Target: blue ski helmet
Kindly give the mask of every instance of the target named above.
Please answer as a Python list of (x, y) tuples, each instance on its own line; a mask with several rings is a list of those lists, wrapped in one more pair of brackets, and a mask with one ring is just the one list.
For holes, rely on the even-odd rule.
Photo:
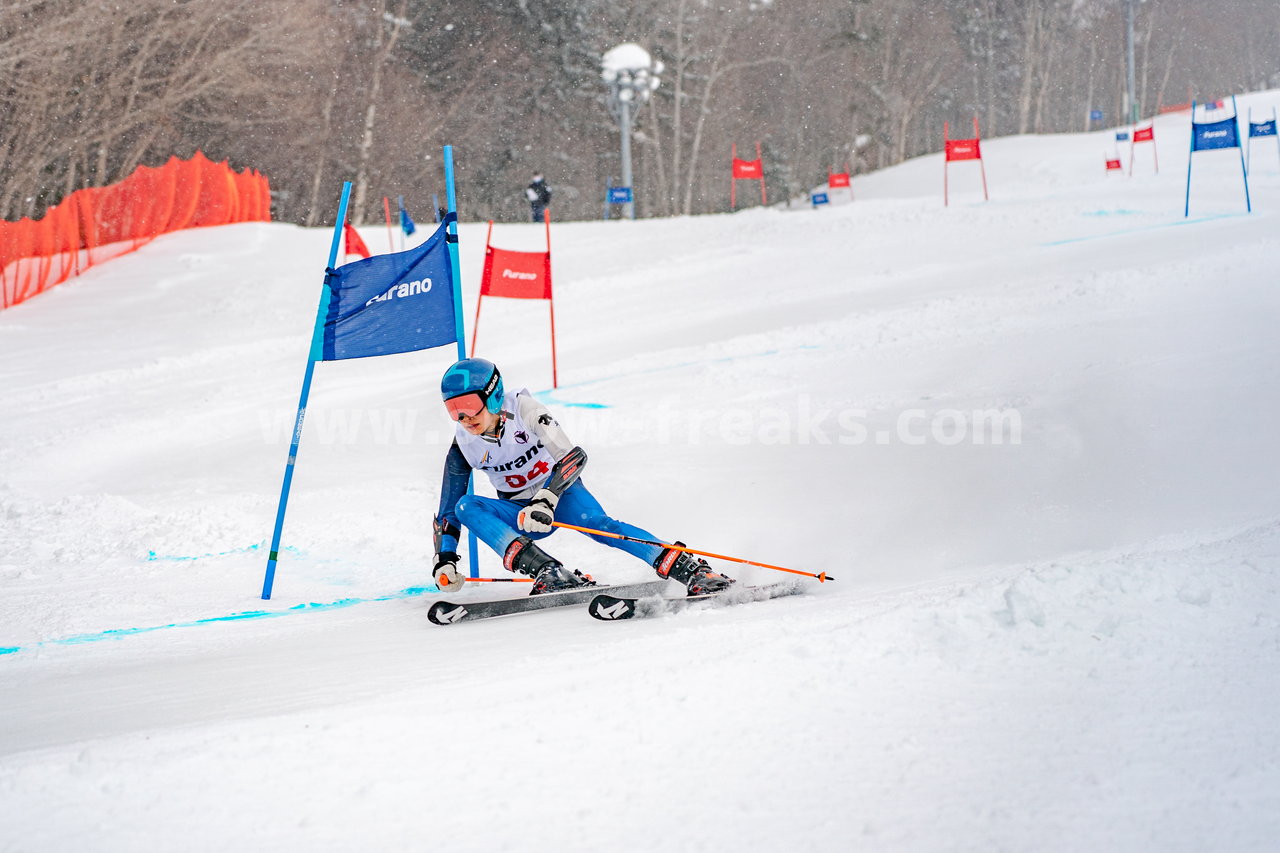
[[(454, 363), (444, 374), (441, 381), (441, 395), (455, 420), (462, 414), (471, 415), (478, 414), (481, 404), (490, 412), (496, 414), (500, 411), (504, 396), (503, 383), (497, 367), (490, 361), (478, 358), (467, 358)], [(467, 406), (463, 398), (475, 396), (474, 405)]]

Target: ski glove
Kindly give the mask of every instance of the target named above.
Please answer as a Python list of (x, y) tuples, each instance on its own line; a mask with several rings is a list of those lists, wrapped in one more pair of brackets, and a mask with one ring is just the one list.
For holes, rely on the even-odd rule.
[(551, 531), (556, 506), (560, 497), (552, 491), (544, 488), (538, 491), (530, 504), (520, 511), (518, 518), (519, 528), (526, 533), (546, 533)]
[(461, 589), (464, 583), (463, 578), (458, 569), (457, 565), (459, 558), (457, 553), (451, 552), (444, 552), (437, 555), (433, 573), (433, 578), (439, 590), (443, 592), (453, 592)]

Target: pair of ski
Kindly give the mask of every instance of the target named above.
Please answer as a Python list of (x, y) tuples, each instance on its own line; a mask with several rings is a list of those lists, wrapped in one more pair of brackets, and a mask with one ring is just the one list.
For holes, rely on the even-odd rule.
[(662, 595), (668, 585), (668, 581), (662, 580), (626, 585), (593, 586), (534, 596), (467, 602), (438, 601), (432, 604), (428, 612), (429, 621), (442, 625), (587, 603), (589, 614), (598, 620), (609, 621), (650, 617), (676, 612), (703, 603), (713, 606), (723, 606), (763, 600), (798, 593), (801, 585), (792, 581), (756, 586), (734, 585), (722, 591), (702, 595), (666, 598)]

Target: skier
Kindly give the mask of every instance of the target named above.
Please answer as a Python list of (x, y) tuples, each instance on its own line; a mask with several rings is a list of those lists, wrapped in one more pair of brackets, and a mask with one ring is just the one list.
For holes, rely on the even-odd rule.
[(549, 205), (552, 193), (543, 176), (539, 173), (534, 173), (532, 181), (526, 189), (525, 194), (531, 206), (532, 222), (539, 223), (544, 222), (544, 212)]
[[(590, 576), (566, 568), (534, 543), (553, 532), (552, 521), (558, 517), (576, 525), (642, 539), (656, 539), (647, 531), (610, 518), (579, 478), (587, 458), (582, 448), (573, 445), (546, 407), (525, 389), (505, 394), (498, 367), (484, 359), (468, 358), (451, 365), (442, 378), (441, 391), (445, 406), (456, 425), (456, 437), (446, 456), (438, 515), (434, 519), (435, 562), (433, 575), (440, 590), (458, 590), (464, 581), (458, 569), (457, 546), (463, 524), (500, 555), (507, 570), (534, 577), (532, 595), (596, 584)], [(734, 582), (690, 554), (673, 548), (591, 535), (597, 542), (621, 549), (651, 564), (660, 576), (684, 583), (690, 596), (724, 589)], [(497, 499), (466, 494), (469, 475), (473, 469), (485, 472), (497, 491)]]

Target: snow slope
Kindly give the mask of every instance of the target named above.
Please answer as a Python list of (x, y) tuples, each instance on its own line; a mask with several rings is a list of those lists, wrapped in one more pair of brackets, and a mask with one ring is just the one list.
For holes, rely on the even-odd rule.
[[(992, 201), (982, 203), (974, 169), (952, 168), (952, 206), (943, 208), (938, 155), (855, 180), (856, 203), (655, 221), (564, 223), (552, 229), (561, 387), (550, 390), (545, 305), (486, 300), (478, 350), (549, 403), (592, 458), (585, 479), (614, 515), (700, 548), (837, 576), (800, 597), (613, 626), (567, 611), (441, 629), (427, 624), (431, 517), (450, 428), (434, 390), (453, 354), (444, 350), (317, 366), (273, 600), (257, 597), (330, 234), (272, 223), (176, 233), (0, 315), (0, 851), (270, 848), (274, 850), (1271, 850), (1280, 827), (1280, 493), (1277, 478), (1280, 160), (1261, 143), (1253, 154), (1253, 213), (1246, 216), (1235, 152), (1196, 154), (1191, 218), (1181, 216), (1189, 132), (1185, 115), (1156, 120), (1161, 174), (1140, 154), (1131, 179), (1102, 171), (1112, 132), (984, 141)], [(650, 571), (623, 554), (562, 531), (547, 548), (606, 582), (643, 579)], [(465, 223), (460, 241), (470, 324), (486, 226)], [(495, 244), (539, 249), (541, 227), (496, 225)], [(1280, 99), (1271, 91), (1240, 99), (1263, 111)], [(767, 570), (720, 565), (745, 580), (765, 580)], [(385, 228), (365, 229), (371, 248), (385, 246)], [(503, 574), (487, 553), (481, 574)]]

